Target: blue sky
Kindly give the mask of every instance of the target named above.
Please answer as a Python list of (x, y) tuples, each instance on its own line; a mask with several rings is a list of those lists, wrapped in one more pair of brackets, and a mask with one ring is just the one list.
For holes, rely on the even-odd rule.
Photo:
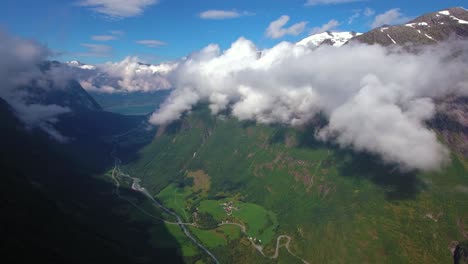
[[(456, 6), (466, 6), (466, 0), (410, 1), (354, 0), (158, 0), (15, 0), (2, 1), (0, 12), (0, 27), (18, 36), (36, 39), (61, 55), (55, 58), (61, 60), (77, 59), (89, 63), (98, 63), (120, 60), (127, 56), (138, 56), (144, 61), (155, 63), (180, 58), (211, 43), (217, 43), (224, 49), (240, 37), (248, 38), (261, 48), (268, 48), (281, 41), (297, 41), (309, 35), (311, 31), (318, 32), (326, 29), (364, 32), (370, 30), (378, 15), (386, 14), (381, 18), (389, 24), (401, 22), (407, 19), (429, 12)], [(282, 16), (288, 16), (289, 20), (274, 37), (265, 33), (271, 22), (277, 20)]]

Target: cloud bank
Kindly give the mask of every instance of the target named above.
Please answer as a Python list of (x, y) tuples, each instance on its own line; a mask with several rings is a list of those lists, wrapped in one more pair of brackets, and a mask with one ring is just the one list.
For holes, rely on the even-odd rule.
[(177, 66), (177, 62), (169, 63), (164, 63), (157, 65), (143, 64), (139, 62), (139, 58), (135, 57), (127, 57), (119, 62), (110, 62), (101, 65), (97, 65), (95, 69), (82, 69), (71, 67), (69, 69), (84, 89), (93, 92), (109, 93), (128, 92), (150, 92), (160, 90), (168, 89), (172, 87), (166, 76)]
[[(385, 162), (398, 164), (402, 169), (436, 170), (448, 160), (448, 150), (438, 142), (435, 133), (425, 126), (425, 122), (434, 115), (434, 104), (432, 99), (450, 94), (468, 94), (468, 44), (464, 42), (425, 48), (412, 53), (395, 48), (390, 50), (380, 46), (369, 46), (361, 44), (348, 45), (338, 48), (323, 46), (313, 50), (286, 42), (281, 43), (270, 49), (260, 51), (251, 41), (241, 38), (223, 53), (217, 45), (211, 45), (181, 61), (177, 67), (167, 75), (174, 88), (169, 97), (151, 117), (150, 122), (154, 124), (166, 124), (178, 119), (198, 102), (208, 102), (214, 115), (228, 108), (234, 116), (241, 120), (253, 120), (260, 123), (279, 123), (295, 126), (307, 123), (319, 112), (328, 116), (329, 124), (314, 135), (320, 139), (335, 142), (340, 145), (380, 155)], [(462, 55), (449, 59), (455, 49)]]

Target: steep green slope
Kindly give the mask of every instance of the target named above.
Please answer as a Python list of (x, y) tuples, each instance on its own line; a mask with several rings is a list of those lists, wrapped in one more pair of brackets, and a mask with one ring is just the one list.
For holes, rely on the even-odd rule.
[[(200, 223), (200, 212), (208, 212), (216, 220), (237, 223), (246, 227), (248, 233), (232, 240), (227, 232), (218, 228), (212, 230), (212, 235), (220, 236), (227, 242), (217, 243), (219, 238), (213, 237), (213, 243), (209, 243), (209, 234), (203, 233), (199, 239), (205, 241), (215, 255), (226, 263), (252, 263), (271, 262), (288, 263), (292, 259), (314, 263), (449, 263), (453, 261), (452, 252), (458, 241), (465, 239), (468, 220), (468, 173), (466, 160), (459, 155), (452, 155), (452, 162), (440, 172), (422, 173), (402, 173), (393, 166), (382, 165), (376, 157), (339, 148), (313, 140), (314, 126), (295, 129), (278, 126), (266, 126), (238, 121), (232, 118), (219, 118), (211, 116), (207, 107), (200, 106), (177, 123), (159, 131), (154, 141), (139, 152), (139, 157), (124, 168), (134, 176), (141, 177), (144, 185), (154, 196), (172, 183), (181, 189), (175, 193), (184, 193), (191, 187), (193, 192), (186, 195), (185, 203), (173, 210), (186, 211), (192, 221)], [(278, 222), (270, 242), (249, 239), (249, 227), (256, 224), (237, 216), (235, 210), (232, 215), (224, 214), (215, 202), (212, 210), (205, 210), (207, 201), (223, 202), (232, 201), (235, 207), (244, 203), (253, 204), (275, 215)], [(210, 188), (204, 192), (196, 190), (187, 179), (188, 173), (201, 170), (210, 178)], [(290, 242), (284, 236), (279, 244), (279, 257), (271, 259), (275, 254), (278, 239), (280, 235), (289, 236)], [(251, 243), (262, 245), (264, 257)]]

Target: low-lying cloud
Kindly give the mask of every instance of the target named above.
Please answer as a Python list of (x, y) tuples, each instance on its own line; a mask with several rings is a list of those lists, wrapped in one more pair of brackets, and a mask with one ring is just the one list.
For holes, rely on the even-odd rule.
[[(41, 89), (50, 89), (49, 82), (62, 83), (66, 77), (52, 69), (48, 71), (43, 71), (38, 67), (50, 54), (49, 50), (36, 42), (31, 40), (14, 37), (5, 32), (0, 30), (0, 59), (0, 76), (1, 82), (0, 93), (0, 97), (9, 103), (14, 110), (19, 119), (29, 128), (38, 127), (42, 129), (53, 137), (61, 141), (66, 140), (59, 132), (55, 130), (51, 124), (57, 121), (57, 116), (70, 111), (68, 108), (53, 104), (49, 105), (45, 105), (28, 102), (28, 98), (33, 91), (21, 88), (28, 87), (41, 87)], [(35, 83), (35, 85), (30, 84)]]
[[(362, 44), (346, 45), (340, 48), (322, 46), (315, 50), (285, 42), (267, 50), (259, 50), (251, 41), (241, 38), (223, 53), (217, 45), (211, 45), (185, 59), (167, 76), (174, 89), (170, 96), (149, 119), (154, 124), (166, 124), (178, 119), (198, 102), (208, 102), (213, 115), (229, 108), (233, 116), (241, 120), (253, 120), (260, 123), (278, 123), (296, 126), (307, 123), (319, 113), (326, 114), (330, 123), (314, 135), (320, 139), (335, 142), (342, 146), (377, 154), (386, 162), (399, 164), (402, 169), (436, 170), (448, 160), (448, 150), (437, 141), (436, 135), (424, 123), (434, 115), (434, 104), (432, 99), (452, 94), (468, 94), (468, 42), (459, 42), (430, 47), (411, 52), (396, 48), (390, 49), (376, 45), (370, 46)], [(452, 56), (454, 49), (460, 54), (456, 59)]]

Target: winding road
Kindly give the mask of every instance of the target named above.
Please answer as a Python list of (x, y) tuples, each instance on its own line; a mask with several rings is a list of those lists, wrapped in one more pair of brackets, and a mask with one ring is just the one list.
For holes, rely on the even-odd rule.
[(193, 242), (203, 251), (212, 258), (212, 259), (216, 264), (220, 264), (216, 257), (205, 247), (195, 239), (186, 226), (190, 225), (195, 226), (197, 225), (193, 223), (184, 223), (179, 215), (169, 209), (162, 204), (153, 197), (145, 188), (140, 185), (140, 179), (121, 172), (119, 167), (120, 163), (120, 159), (116, 158), (114, 167), (112, 173), (112, 177), (115, 183), (116, 187), (115, 193), (119, 198), (123, 198), (120, 194), (119, 190), (120, 184), (116, 176), (125, 177), (129, 178), (133, 180), (132, 185), (132, 189), (141, 193), (151, 200), (157, 207), (161, 209), (168, 214), (173, 216), (176, 218), (176, 222), (171, 222), (155, 216), (148, 213), (144, 210), (129, 200), (124, 198), (126, 200), (134, 206), (145, 214), (151, 217), (159, 220), (169, 224), (177, 224), (182, 230), (187, 237)]
[[(296, 255), (290, 250), (290, 243), (292, 239), (290, 236), (286, 235), (281, 235), (277, 237), (277, 240), (276, 247), (274, 255), (268, 258), (275, 259), (279, 258), (279, 249), (284, 246), (290, 254), (300, 260), (305, 264), (310, 264), (310, 263)], [(239, 227), (244, 235), (248, 235), (246, 233), (246, 226), (243, 225), (238, 223), (232, 222), (225, 222), (220, 224), (217, 226), (230, 225), (234, 225)], [(253, 240), (249, 240), (254, 248), (261, 254), (265, 257), (267, 257), (263, 251), (263, 247), (260, 245), (255, 244)], [(287, 239), (286, 243), (282, 245), (280, 245), (280, 243), (283, 238)]]

